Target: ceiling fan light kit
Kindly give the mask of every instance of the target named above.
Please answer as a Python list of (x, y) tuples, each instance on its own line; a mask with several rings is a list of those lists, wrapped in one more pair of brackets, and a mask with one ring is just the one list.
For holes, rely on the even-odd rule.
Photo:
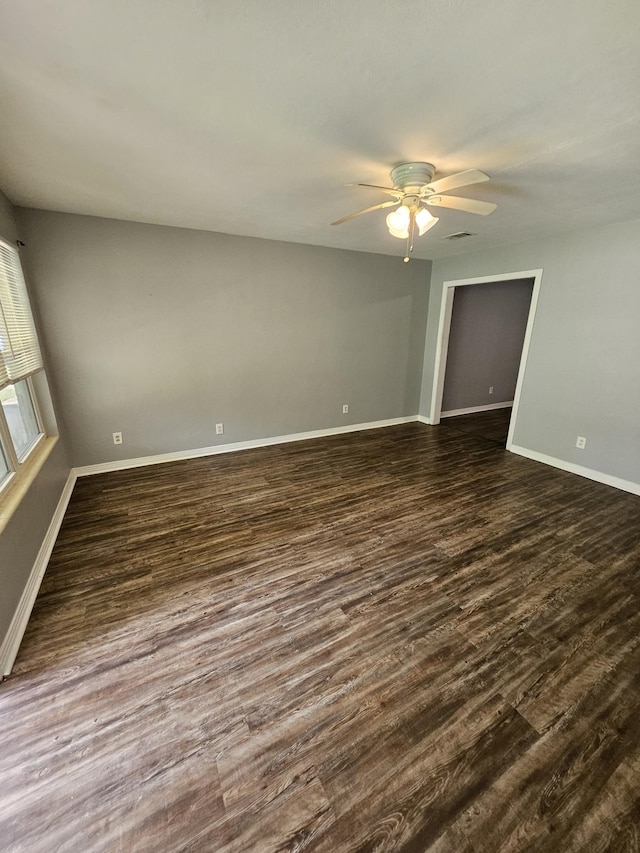
[(420, 237), (440, 220), (432, 215), (426, 206), (442, 207), (480, 215), (488, 215), (496, 209), (496, 204), (472, 199), (443, 195), (450, 190), (490, 180), (489, 176), (479, 170), (471, 169), (438, 179), (434, 181), (435, 167), (428, 162), (409, 162), (399, 164), (391, 170), (392, 188), (368, 184), (355, 185), (378, 190), (392, 196), (393, 200), (380, 203), (337, 220), (331, 224), (336, 225), (370, 212), (387, 207), (397, 207), (385, 217), (390, 235), (407, 241), (407, 249), (403, 261), (408, 262), (413, 249), (413, 241), (416, 229)]
[[(407, 240), (413, 205), (403, 203), (398, 208), (387, 215), (386, 222), (389, 232), (393, 236)], [(415, 214), (415, 223), (418, 229), (419, 236), (421, 236), (438, 222), (438, 218), (432, 216), (426, 208), (416, 205), (414, 210)]]

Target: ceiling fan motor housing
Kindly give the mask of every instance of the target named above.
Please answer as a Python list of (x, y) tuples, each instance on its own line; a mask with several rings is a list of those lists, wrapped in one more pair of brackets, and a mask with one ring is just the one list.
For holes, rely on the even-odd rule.
[(409, 162), (397, 165), (390, 173), (394, 188), (405, 190), (409, 188), (419, 188), (431, 182), (435, 173), (435, 168), (432, 164), (424, 162)]

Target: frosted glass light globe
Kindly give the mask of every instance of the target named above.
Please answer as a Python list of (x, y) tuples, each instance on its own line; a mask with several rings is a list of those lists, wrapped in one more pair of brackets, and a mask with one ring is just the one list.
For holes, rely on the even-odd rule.
[(426, 208), (420, 208), (416, 214), (415, 220), (418, 227), (419, 235), (421, 236), (428, 230), (435, 225), (438, 219), (432, 216)]
[(393, 236), (404, 239), (408, 239), (408, 228), (410, 220), (410, 211), (406, 206), (402, 205), (387, 215), (386, 222), (390, 233)]

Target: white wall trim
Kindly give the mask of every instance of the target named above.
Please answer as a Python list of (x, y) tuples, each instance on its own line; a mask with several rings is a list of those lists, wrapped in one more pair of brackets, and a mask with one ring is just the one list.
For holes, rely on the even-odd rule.
[(443, 418), (452, 417), (460, 415), (493, 410), (512, 407), (513, 405), (513, 401), (505, 401), (503, 402), (495, 403), (472, 407), (445, 411), (440, 412), (440, 417)]
[(77, 478), (106, 472), (116, 471), (175, 461), (258, 448), (286, 443), (391, 426), (418, 421), (421, 418), (417, 415), (403, 417), (345, 426), (245, 441), (218, 445), (196, 449), (147, 456), (77, 467), (72, 469)]
[(511, 452), (516, 423), (519, 411), (520, 402), (530, 347), (540, 291), (543, 269), (533, 271), (534, 282), (531, 299), (518, 374), (514, 395), (513, 410), (510, 421), (506, 444), (506, 449)]
[(448, 282), (444, 282), (443, 287), (438, 326), (431, 404), (429, 419), (432, 424), (438, 424), (440, 419), (447, 359), (451, 326), (455, 286)]
[(7, 632), (0, 647), (0, 672), (2, 677), (9, 675), (11, 671), (38, 593), (61, 525), (76, 481), (76, 475), (72, 469), (68, 477), (33, 566), (27, 582)]
[(510, 449), (513, 453), (589, 479), (640, 496), (640, 484), (601, 472), (589, 468), (516, 445), (512, 445)]
[(428, 425), (432, 425), (430, 419), (422, 415), (416, 415), (416, 420), (421, 423)]

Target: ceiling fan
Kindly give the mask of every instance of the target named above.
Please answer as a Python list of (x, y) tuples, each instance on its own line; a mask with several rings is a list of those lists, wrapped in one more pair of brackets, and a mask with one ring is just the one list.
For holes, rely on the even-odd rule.
[(490, 180), (489, 176), (478, 170), (470, 169), (433, 181), (435, 166), (425, 162), (409, 162), (397, 165), (390, 173), (393, 187), (385, 187), (361, 183), (353, 185), (374, 189), (393, 196), (393, 200), (374, 205), (342, 218), (330, 224), (338, 225), (364, 214), (387, 207), (398, 207), (387, 215), (386, 222), (392, 236), (407, 240), (407, 248), (404, 261), (409, 262), (416, 228), (420, 237), (440, 220), (432, 215), (427, 207), (443, 207), (481, 215), (488, 215), (496, 209), (496, 204), (478, 200), (445, 195), (450, 190)]

